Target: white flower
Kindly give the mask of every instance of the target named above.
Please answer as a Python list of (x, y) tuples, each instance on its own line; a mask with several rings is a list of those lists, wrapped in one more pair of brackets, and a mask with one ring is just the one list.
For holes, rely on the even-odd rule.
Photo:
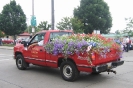
[(92, 45), (89, 45), (87, 48), (86, 52), (87, 50), (87, 52), (90, 51), (91, 47), (92, 49)]

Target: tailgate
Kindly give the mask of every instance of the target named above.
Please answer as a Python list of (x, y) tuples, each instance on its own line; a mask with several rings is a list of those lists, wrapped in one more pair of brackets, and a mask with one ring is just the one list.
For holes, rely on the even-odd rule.
[(115, 50), (111, 50), (111, 51), (105, 54), (102, 53), (102, 54), (95, 53), (95, 60), (93, 62), (94, 65), (104, 64), (107, 63), (118, 60), (119, 58), (120, 60), (120, 54), (122, 53)]

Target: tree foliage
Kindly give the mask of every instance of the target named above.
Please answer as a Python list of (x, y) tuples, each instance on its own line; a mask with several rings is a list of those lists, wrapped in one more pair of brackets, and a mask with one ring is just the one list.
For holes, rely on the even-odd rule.
[(71, 18), (72, 28), (73, 29), (75, 33), (84, 33), (83, 24), (79, 19), (75, 17), (76, 18)]
[(5, 5), (3, 8), (2, 13), (0, 15), (0, 29), (7, 35), (9, 35), (14, 36), (23, 32), (25, 31), (23, 30), (25, 30), (27, 26), (26, 21), (26, 16), (21, 8), (21, 6), (16, 4), (16, 1), (14, 0), (12, 1), (10, 1), (10, 3)]
[(61, 30), (74, 30), (75, 33), (82, 33), (85, 31), (81, 28), (83, 28), (83, 26), (82, 22), (77, 18), (65, 17), (62, 19), (61, 20), (59, 23), (58, 22), (56, 27)]
[[(24, 31), (30, 33), (31, 35), (32, 31), (32, 26), (28, 26), (26, 30)], [(41, 30), (37, 27), (33, 27), (35, 28), (35, 33), (40, 31)]]
[(74, 17), (76, 17), (80, 19), (84, 25), (84, 30), (85, 28), (84, 32), (87, 33), (92, 33), (94, 29), (95, 30), (100, 30), (101, 33), (107, 33), (109, 32), (111, 27), (112, 27), (112, 18), (109, 11), (109, 7), (108, 7), (107, 3), (102, 0), (81, 0), (80, 5), (80, 6), (74, 9)]
[(72, 29), (71, 18), (69, 17), (64, 17), (64, 19), (63, 17), (59, 23), (57, 23), (56, 27), (61, 30), (71, 30)]
[(126, 24), (126, 28), (124, 30), (120, 30), (122, 31), (122, 34), (125, 34), (123, 35), (133, 37), (133, 18), (129, 17), (130, 18), (125, 18)]
[(4, 31), (3, 33), (0, 29), (0, 38), (5, 36)]
[(128, 36), (132, 37), (133, 35), (133, 30), (128, 29), (124, 29), (123, 31), (122, 29), (122, 34), (126, 35), (124, 36)]
[(51, 24), (47, 24), (49, 23), (46, 21), (44, 21), (40, 23), (38, 27), (39, 28), (40, 28), (44, 30), (49, 30), (51, 28)]
[(129, 30), (133, 29), (133, 18), (129, 17), (131, 18), (125, 18), (126, 23), (127, 21), (126, 28), (124, 29)]
[(119, 38), (123, 36), (122, 34), (122, 31), (118, 30), (115, 31), (116, 36), (114, 37)]

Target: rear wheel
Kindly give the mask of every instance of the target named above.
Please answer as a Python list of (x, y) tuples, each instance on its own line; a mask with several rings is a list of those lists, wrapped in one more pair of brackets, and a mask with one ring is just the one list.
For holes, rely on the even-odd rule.
[(25, 61), (22, 55), (20, 54), (16, 56), (16, 64), (17, 68), (21, 70), (25, 70), (29, 64), (25, 62)]
[(79, 75), (79, 72), (75, 64), (70, 61), (66, 61), (62, 62), (62, 63), (60, 67), (60, 71), (63, 79), (67, 81), (73, 81), (77, 79)]

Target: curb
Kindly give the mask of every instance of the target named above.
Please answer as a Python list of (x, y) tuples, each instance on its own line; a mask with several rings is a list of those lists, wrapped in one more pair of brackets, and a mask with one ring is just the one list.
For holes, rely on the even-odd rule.
[(13, 47), (4, 46), (0, 46), (0, 49), (6, 49), (13, 50)]

